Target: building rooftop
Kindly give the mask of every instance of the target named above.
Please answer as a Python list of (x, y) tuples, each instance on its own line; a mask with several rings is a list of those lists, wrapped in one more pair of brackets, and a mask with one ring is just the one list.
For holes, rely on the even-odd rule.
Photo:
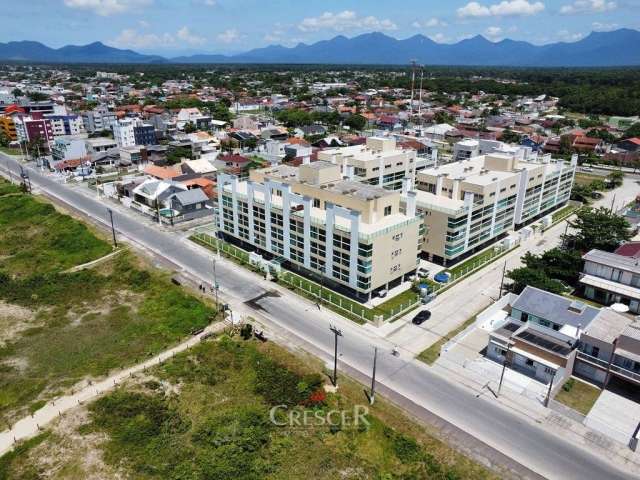
[(601, 250), (593, 249), (582, 257), (583, 260), (606, 265), (635, 273), (640, 273), (640, 259), (603, 251)]
[(599, 309), (571, 299), (529, 286), (527, 286), (512, 305), (512, 308), (525, 312), (561, 325), (568, 325), (585, 329), (590, 325), (593, 320), (599, 313)]
[(631, 319), (608, 308), (603, 308), (585, 330), (584, 333), (589, 336), (603, 341), (607, 343), (611, 343), (624, 331), (626, 327), (632, 323)]

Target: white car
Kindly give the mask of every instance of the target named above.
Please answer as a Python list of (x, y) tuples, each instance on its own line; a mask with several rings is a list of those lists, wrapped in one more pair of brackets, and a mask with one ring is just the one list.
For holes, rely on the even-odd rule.
[(428, 277), (430, 272), (427, 268), (423, 267), (419, 267), (416, 272), (417, 276), (420, 277)]

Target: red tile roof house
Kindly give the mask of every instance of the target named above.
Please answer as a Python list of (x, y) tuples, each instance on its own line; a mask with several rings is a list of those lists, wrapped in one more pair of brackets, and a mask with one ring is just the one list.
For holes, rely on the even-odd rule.
[(599, 152), (603, 147), (603, 141), (598, 138), (588, 137), (584, 135), (577, 135), (573, 138), (572, 145), (572, 149), (583, 152)]
[(640, 242), (633, 242), (633, 241), (624, 244), (617, 248), (613, 253), (619, 255), (636, 259), (640, 257)]
[(246, 167), (251, 161), (251, 160), (241, 155), (237, 154), (226, 154), (218, 157), (218, 160), (224, 162), (227, 167), (238, 169), (242, 169)]
[(153, 165), (150, 165), (145, 168), (144, 173), (159, 180), (168, 180), (178, 176), (182, 175), (182, 172), (175, 168), (167, 167), (161, 167)]

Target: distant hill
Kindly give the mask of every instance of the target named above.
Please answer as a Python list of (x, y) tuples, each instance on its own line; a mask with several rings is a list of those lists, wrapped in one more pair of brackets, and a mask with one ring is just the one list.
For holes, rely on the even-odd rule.
[(538, 46), (526, 42), (507, 39), (494, 43), (480, 35), (452, 44), (439, 44), (421, 34), (399, 40), (377, 32), (364, 34), (351, 38), (340, 36), (310, 44), (301, 43), (293, 47), (274, 45), (234, 55), (200, 54), (167, 59), (160, 56), (139, 54), (131, 50), (123, 50), (110, 47), (98, 42), (83, 46), (66, 46), (59, 49), (52, 49), (40, 43), (27, 41), (19, 42), (0, 43), (0, 60), (17, 60), (37, 62), (78, 63), (274, 63), (345, 64), (407, 64), (412, 58), (424, 65), (477, 65), (482, 66), (595, 67), (640, 65), (640, 32), (632, 29), (621, 29), (608, 32), (594, 32), (579, 41), (568, 43), (562, 42)]
[(131, 50), (119, 49), (107, 46), (100, 42), (96, 42), (82, 46), (69, 45), (58, 49), (51, 48), (41, 43), (32, 41), (20, 41), (16, 42), (0, 43), (0, 60), (52, 63), (142, 63), (167, 62), (163, 57), (157, 56), (140, 54)]

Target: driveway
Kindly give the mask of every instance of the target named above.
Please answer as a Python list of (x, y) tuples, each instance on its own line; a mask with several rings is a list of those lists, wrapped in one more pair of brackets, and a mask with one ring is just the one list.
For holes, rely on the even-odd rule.
[(636, 427), (640, 421), (640, 404), (623, 396), (606, 389), (600, 395), (598, 399), (587, 416), (584, 423), (589, 427), (602, 432), (624, 444), (628, 443)]

